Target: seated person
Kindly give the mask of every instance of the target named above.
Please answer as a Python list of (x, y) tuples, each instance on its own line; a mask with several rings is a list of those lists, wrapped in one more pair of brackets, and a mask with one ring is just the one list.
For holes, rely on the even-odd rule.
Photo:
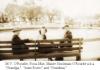
[[(47, 34), (47, 29), (44, 27), (42, 27), (39, 31), (39, 38), (42, 40), (46, 40), (47, 39), (46, 32)], [(44, 53), (48, 53), (52, 51), (48, 49), (52, 48), (50, 46), (46, 47), (37, 46), (39, 47), (39, 52)]]
[[(46, 40), (48, 38), (46, 37), (47, 29), (44, 27), (42, 27), (39, 31), (40, 39), (42, 40)], [(49, 49), (51, 49), (51, 47), (50, 46), (44, 47), (38, 46), (39, 50), (38, 48), (39, 52), (44, 53), (49, 53), (53, 51)], [(50, 60), (52, 60), (52, 58), (47, 58)]]
[[(64, 35), (64, 39), (67, 39), (67, 44), (68, 43), (72, 43), (72, 34), (70, 30), (68, 30), (69, 26), (67, 25), (62, 28), (65, 30)], [(55, 60), (59, 60), (59, 61), (64, 59), (62, 58), (64, 57), (58, 57), (60, 58), (56, 58)], [(72, 45), (70, 44), (69, 46), (65, 46), (68, 47), (72, 47)], [(59, 42), (61, 43), (65, 43), (66, 41), (61, 41), (63, 42)], [(60, 46), (60, 48), (63, 48), (63, 46)]]
[[(65, 29), (64, 38), (65, 39), (67, 39), (67, 43), (73, 43), (72, 42), (72, 32), (69, 30), (68, 29), (69, 26), (67, 25), (63, 28)], [(71, 45), (66, 47), (72, 47), (72, 45), (70, 44)]]
[(12, 48), (13, 54), (19, 54), (28, 53), (28, 46), (25, 45), (25, 41), (26, 42), (30, 41), (28, 39), (22, 40), (20, 39), (19, 34), (20, 30), (16, 29), (17, 30), (13, 30), (14, 36), (13, 34), (12, 41)]
[(48, 38), (46, 38), (47, 29), (43, 26), (39, 31), (39, 35), (42, 37), (39, 38), (44, 40)]

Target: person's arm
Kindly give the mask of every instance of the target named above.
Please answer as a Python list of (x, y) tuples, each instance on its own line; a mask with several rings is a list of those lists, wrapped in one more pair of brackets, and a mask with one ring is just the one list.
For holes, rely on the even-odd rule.
[(24, 42), (22, 43), (29, 42), (31, 41), (29, 39), (25, 39), (20, 41)]

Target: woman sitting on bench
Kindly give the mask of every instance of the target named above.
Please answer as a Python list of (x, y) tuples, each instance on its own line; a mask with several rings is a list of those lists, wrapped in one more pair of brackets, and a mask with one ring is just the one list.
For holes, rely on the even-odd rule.
[(21, 30), (17, 29), (15, 29), (14, 31), (13, 29), (14, 36), (13, 34), (12, 43), (12, 48), (13, 54), (19, 54), (28, 53), (28, 46), (25, 45), (25, 41), (26, 42), (30, 41), (28, 39), (22, 40), (20, 39), (19, 34)]
[[(47, 34), (47, 29), (43, 26), (39, 31), (40, 39), (42, 40), (46, 40), (47, 39), (46, 32)], [(40, 53), (49, 53), (53, 51), (49, 50), (52, 48), (50, 46), (46, 47), (42, 47), (38, 46), (39, 49), (38, 49)], [(48, 58), (48, 59), (52, 61), (52, 58)]]

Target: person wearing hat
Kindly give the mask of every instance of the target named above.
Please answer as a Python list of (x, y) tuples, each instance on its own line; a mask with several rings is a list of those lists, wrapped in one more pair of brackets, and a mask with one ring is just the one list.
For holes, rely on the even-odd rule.
[(19, 29), (14, 29), (13, 32), (14, 34), (12, 38), (12, 48), (13, 54), (19, 54), (28, 53), (28, 46), (25, 45), (25, 42), (30, 41), (28, 39), (22, 40), (20, 39), (19, 34), (21, 30)]
[[(64, 42), (71, 43), (72, 43), (72, 37), (73, 39), (72, 34), (73, 33), (69, 30), (69, 26), (67, 25), (66, 25), (63, 27), (64, 31), (64, 39), (67, 39), (67, 41), (63, 41), (59, 43), (66, 43)], [(55, 58), (55, 60), (59, 61), (63, 60), (63, 57), (58, 57), (60, 58)], [(70, 46), (65, 46), (68, 47), (72, 47), (72, 45), (68, 45)], [(63, 48), (63, 46), (60, 46), (60, 48)]]
[[(67, 24), (65, 27), (64, 25), (64, 30), (65, 30), (64, 34), (64, 38), (67, 39), (67, 42), (70, 43), (72, 42), (72, 33), (69, 29), (69, 26)], [(73, 46), (69, 46), (67, 47), (71, 47)]]

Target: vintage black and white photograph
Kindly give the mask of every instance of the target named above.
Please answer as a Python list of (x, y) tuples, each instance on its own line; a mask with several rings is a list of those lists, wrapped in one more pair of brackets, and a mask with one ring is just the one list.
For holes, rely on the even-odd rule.
[(35, 61), (99, 61), (100, 59), (100, 0), (0, 0), (0, 60), (3, 61), (9, 61), (13, 60), (24, 61), (30, 61), (28, 60)]

